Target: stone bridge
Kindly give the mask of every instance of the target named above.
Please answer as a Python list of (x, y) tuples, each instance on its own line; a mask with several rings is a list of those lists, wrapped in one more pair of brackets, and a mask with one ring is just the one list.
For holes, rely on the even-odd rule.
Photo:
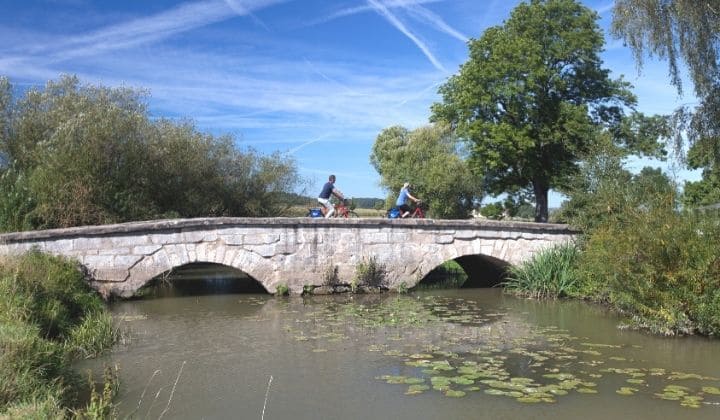
[(214, 263), (232, 267), (249, 275), (271, 293), (275, 293), (279, 285), (286, 285), (292, 293), (301, 293), (306, 285), (321, 286), (327, 271), (337, 269), (339, 282), (350, 283), (356, 273), (358, 264), (373, 258), (386, 269), (387, 288), (394, 289), (402, 287), (412, 288), (437, 266), (449, 260), (457, 260), (476, 285), (485, 286), (496, 284), (507, 265), (521, 263), (543, 248), (573, 240), (576, 233), (564, 225), (466, 220), (433, 220), (429, 219), (397, 220), (375, 218), (359, 219), (265, 218), (203, 218), (152, 221), (4, 234), (0, 236), (0, 255), (19, 254), (35, 248), (42, 251), (75, 259), (89, 270), (92, 285), (106, 296), (131, 297), (139, 289), (157, 276), (190, 263)]

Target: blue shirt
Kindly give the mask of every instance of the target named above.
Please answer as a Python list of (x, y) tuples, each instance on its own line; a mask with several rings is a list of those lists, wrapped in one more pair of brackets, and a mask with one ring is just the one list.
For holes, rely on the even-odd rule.
[(334, 183), (330, 182), (326, 182), (328, 183), (325, 183), (319, 196), (319, 198), (328, 199), (329, 199), (333, 189), (334, 189)]
[(409, 196), (408, 198), (409, 193), (407, 188), (402, 188), (396, 201), (396, 206), (401, 206), (407, 203)]

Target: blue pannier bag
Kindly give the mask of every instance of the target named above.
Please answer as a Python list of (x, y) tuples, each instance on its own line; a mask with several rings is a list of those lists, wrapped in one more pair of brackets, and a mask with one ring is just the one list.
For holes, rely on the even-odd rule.
[(308, 213), (308, 217), (316, 218), (320, 217), (324, 217), (320, 208), (311, 208)]
[(400, 209), (396, 207), (392, 207), (388, 212), (388, 218), (392, 219), (399, 218), (400, 218), (401, 214)]

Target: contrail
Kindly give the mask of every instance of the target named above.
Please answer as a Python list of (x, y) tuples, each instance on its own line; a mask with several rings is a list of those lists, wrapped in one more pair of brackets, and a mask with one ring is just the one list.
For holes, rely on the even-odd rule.
[(433, 55), (425, 44), (421, 41), (410, 31), (406, 28), (404, 24), (383, 5), (375, 0), (367, 0), (369, 5), (374, 8), (376, 12), (382, 16), (391, 23), (394, 27), (400, 31), (415, 43), (435, 67), (440, 71), (447, 72), (447, 71), (437, 59)]

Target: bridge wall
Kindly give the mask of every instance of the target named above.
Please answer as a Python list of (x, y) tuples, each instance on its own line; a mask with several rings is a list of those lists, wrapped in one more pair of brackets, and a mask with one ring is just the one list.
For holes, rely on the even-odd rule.
[(33, 248), (79, 260), (93, 276), (92, 285), (105, 295), (129, 297), (153, 278), (172, 269), (189, 263), (202, 262), (222, 264), (243, 271), (258, 281), (272, 294), (281, 283), (287, 285), (293, 293), (300, 293), (305, 285), (321, 285), (327, 269), (337, 265), (340, 281), (349, 283), (355, 275), (358, 263), (373, 257), (386, 267), (390, 289), (403, 284), (410, 289), (428, 273), (445, 261), (469, 255), (489, 256), (510, 264), (520, 263), (547, 246), (573, 240), (575, 232), (562, 225), (464, 220), (458, 221), (422, 219), (418, 220), (273, 218), (213, 218), (170, 220), (16, 233), (0, 235), (0, 255), (20, 254)]

